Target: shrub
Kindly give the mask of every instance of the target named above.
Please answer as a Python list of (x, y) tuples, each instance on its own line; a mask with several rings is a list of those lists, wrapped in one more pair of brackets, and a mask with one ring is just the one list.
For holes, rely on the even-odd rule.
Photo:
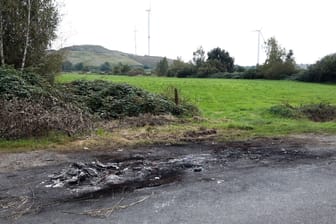
[(336, 54), (332, 54), (326, 56), (319, 61), (317, 62), (313, 65), (309, 66), (307, 71), (301, 75), (298, 79), (302, 81), (313, 82), (336, 82)]
[(47, 81), (51, 84), (54, 84), (56, 74), (59, 74), (62, 70), (62, 64), (64, 59), (64, 55), (62, 53), (58, 52), (49, 52), (49, 53), (45, 55), (45, 57), (41, 60), (39, 64), (34, 67), (32, 71), (40, 75)]
[(132, 68), (128, 73), (129, 76), (133, 76), (144, 75), (144, 73), (145, 73), (143, 68)]
[(311, 120), (318, 122), (322, 122), (331, 121), (335, 119), (336, 117), (336, 106), (332, 105), (328, 103), (321, 103), (317, 104), (313, 104), (305, 105), (299, 108), (299, 109), (301, 112), (302, 113)]
[(168, 72), (167, 76), (171, 77), (175, 77), (184, 78), (193, 76), (194, 72), (194, 69), (192, 64), (183, 62), (181, 59), (176, 59), (178, 60), (174, 60), (168, 71)]
[(10, 99), (14, 97), (23, 98), (28, 98), (38, 100), (42, 96), (46, 97), (47, 96), (51, 96), (50, 90), (52, 89), (51, 85), (44, 79), (40, 76), (33, 73), (27, 72), (21, 74), (21, 73), (13, 69), (9, 68), (0, 68), (0, 97), (3, 98)]
[(261, 67), (261, 73), (265, 79), (271, 79), (275, 80), (284, 79), (296, 73), (295, 67), (293, 64), (285, 62), (275, 62), (271, 64), (266, 64)]
[(93, 82), (87, 81), (77, 81), (67, 84), (66, 83), (66, 88), (74, 95), (74, 99), (82, 104), (83, 107), (87, 107), (91, 113), (92, 113), (103, 119), (111, 119), (120, 118), (128, 116), (137, 116), (141, 114), (149, 114), (158, 115), (163, 114), (182, 115), (186, 115), (190, 113), (190, 107), (185, 107), (182, 105), (175, 105), (172, 101), (165, 97), (153, 94), (138, 88), (125, 84), (116, 84), (98, 80)]
[(336, 119), (336, 106), (332, 105), (328, 103), (319, 103), (317, 104), (313, 104), (303, 105), (296, 107), (292, 106), (289, 104), (277, 105), (270, 108), (269, 110), (272, 114), (287, 118), (302, 118), (304, 117), (316, 122), (322, 122), (331, 121), (335, 119)]
[(13, 69), (4, 68), (0, 68), (0, 138), (13, 139), (13, 138), (32, 137), (46, 135), (51, 131), (59, 131), (70, 135), (87, 130), (91, 128), (91, 120), (88, 114), (75, 104), (68, 101), (64, 100), (63, 94), (56, 89), (51, 87), (50, 83), (38, 75), (31, 73), (21, 73)]
[(217, 78), (234, 79), (260, 79), (264, 77), (260, 74), (256, 72), (258, 71), (255, 69), (249, 69), (243, 72), (224, 73), (216, 73), (209, 76), (209, 78)]
[(296, 118), (300, 116), (296, 108), (292, 106), (289, 104), (281, 104), (283, 105), (278, 105), (272, 106), (269, 110), (269, 112), (275, 115), (276, 115), (287, 118)]

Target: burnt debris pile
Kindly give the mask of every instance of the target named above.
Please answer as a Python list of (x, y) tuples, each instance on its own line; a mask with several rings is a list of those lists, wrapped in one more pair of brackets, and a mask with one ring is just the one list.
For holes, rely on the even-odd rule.
[(49, 176), (49, 179), (46, 183), (45, 187), (50, 188), (66, 188), (80, 195), (90, 193), (107, 190), (113, 192), (121, 189), (125, 190), (147, 187), (157, 186), (179, 180), (184, 170), (190, 170), (194, 172), (200, 172), (203, 170), (202, 163), (206, 158), (199, 155), (194, 157), (190, 155), (186, 157), (174, 159), (169, 159), (165, 161), (159, 160), (148, 160), (140, 157), (136, 159), (132, 158), (124, 161), (116, 162), (110, 162), (104, 163), (97, 160), (89, 163), (76, 162), (71, 164), (60, 172)]

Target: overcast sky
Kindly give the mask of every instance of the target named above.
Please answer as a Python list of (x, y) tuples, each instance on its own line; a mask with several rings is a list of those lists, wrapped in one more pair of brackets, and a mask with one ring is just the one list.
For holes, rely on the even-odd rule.
[[(228, 51), (235, 59), (236, 64), (245, 65), (255, 65), (257, 60), (257, 33), (252, 31), (262, 28), (263, 36), (267, 39), (274, 36), (282, 46), (288, 50), (293, 49), (297, 63), (313, 63), (325, 55), (336, 52), (336, 31), (335, 27), (336, 17), (335, 9), (336, 5), (335, 0), (204, 0), (151, 0), (151, 56), (166, 56), (173, 59), (179, 57), (186, 61), (192, 60), (192, 52), (202, 45), (206, 52), (217, 46)], [(134, 31), (136, 26), (137, 54), (142, 55), (147, 54), (147, 30), (148, 26), (146, 9), (149, 8), (150, 0), (58, 0), (61, 4), (62, 21), (59, 30), (59, 38), (54, 44), (55, 48), (84, 44), (101, 45), (112, 50), (117, 50), (129, 53), (135, 53), (135, 35)], [(266, 58), (262, 49), (261, 62)]]

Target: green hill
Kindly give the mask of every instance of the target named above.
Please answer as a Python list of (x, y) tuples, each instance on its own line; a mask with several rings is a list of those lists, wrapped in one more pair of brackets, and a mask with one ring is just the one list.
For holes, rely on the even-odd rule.
[[(116, 65), (120, 63), (132, 66), (133, 67), (146, 67), (155, 68), (158, 62), (163, 59), (163, 57), (149, 56), (141, 56), (108, 49), (101, 46), (95, 45), (79, 45), (77, 46), (73, 46), (64, 48), (59, 51), (65, 52), (65, 60), (70, 62), (73, 64), (82, 63), (86, 66), (90, 66), (97, 67), (106, 62), (108, 62), (112, 65)], [(170, 63), (173, 60), (168, 59)]]

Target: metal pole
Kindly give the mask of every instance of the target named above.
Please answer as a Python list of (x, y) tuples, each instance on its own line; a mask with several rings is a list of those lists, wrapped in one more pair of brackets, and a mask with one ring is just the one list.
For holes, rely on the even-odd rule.
[(261, 33), (260, 35), (260, 29), (258, 32), (258, 46), (257, 61), (257, 68), (259, 66), (260, 58), (260, 37)]
[(134, 34), (135, 48), (135, 55), (137, 55), (137, 30), (135, 26)]
[(151, 9), (149, 9), (147, 10), (148, 14), (148, 56), (150, 56), (150, 15)]

